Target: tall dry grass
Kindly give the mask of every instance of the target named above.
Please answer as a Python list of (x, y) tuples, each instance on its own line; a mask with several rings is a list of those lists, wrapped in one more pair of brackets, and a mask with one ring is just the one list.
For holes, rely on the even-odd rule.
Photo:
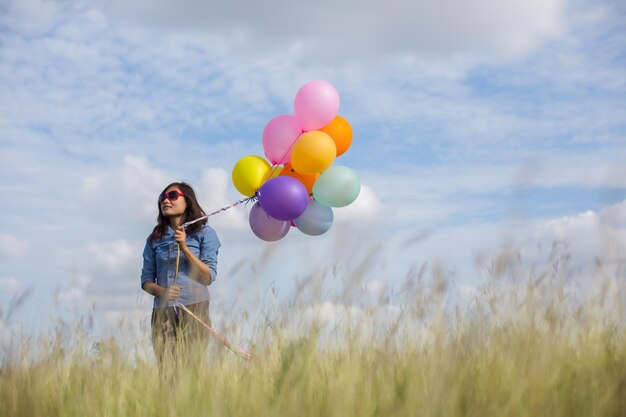
[[(263, 306), (248, 329), (255, 358), (247, 362), (213, 341), (206, 356), (198, 363), (168, 367), (160, 374), (147, 346), (140, 353), (121, 349), (117, 339), (103, 340), (96, 348), (81, 342), (81, 331), (59, 332), (48, 339), (4, 346), (0, 380), (0, 415), (7, 416), (481, 416), (626, 416), (626, 340), (624, 334), (625, 291), (623, 267), (597, 262), (581, 277), (571, 268), (567, 254), (552, 254), (544, 265), (526, 264), (516, 252), (505, 251), (485, 268), (485, 285), (452, 301), (450, 297), (456, 285), (442, 266), (424, 267), (410, 271), (402, 285), (391, 288), (366, 303), (353, 294), (368, 278), (365, 267), (338, 278), (344, 285), (326, 299), (328, 281), (314, 277), (301, 282), (292, 300)], [(347, 299), (356, 308), (341, 308)], [(67, 344), (68, 337), (77, 343)]]

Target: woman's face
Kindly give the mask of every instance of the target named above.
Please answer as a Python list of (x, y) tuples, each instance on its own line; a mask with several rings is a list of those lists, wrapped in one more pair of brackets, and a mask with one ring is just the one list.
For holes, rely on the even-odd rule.
[[(181, 190), (176, 186), (172, 186), (165, 191), (160, 198), (160, 207), (163, 214), (166, 217), (178, 216), (184, 214), (187, 207), (186, 201), (182, 194)], [(171, 193), (176, 191), (178, 194), (175, 198)]]

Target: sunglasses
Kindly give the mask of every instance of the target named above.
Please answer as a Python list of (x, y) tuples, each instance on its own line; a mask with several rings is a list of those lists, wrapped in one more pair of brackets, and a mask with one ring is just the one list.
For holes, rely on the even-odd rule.
[(159, 202), (163, 202), (166, 198), (172, 202), (177, 200), (179, 196), (185, 197), (183, 196), (186, 196), (182, 193), (178, 191), (172, 190), (174, 191), (168, 191), (170, 192), (160, 194), (159, 198), (158, 199)]

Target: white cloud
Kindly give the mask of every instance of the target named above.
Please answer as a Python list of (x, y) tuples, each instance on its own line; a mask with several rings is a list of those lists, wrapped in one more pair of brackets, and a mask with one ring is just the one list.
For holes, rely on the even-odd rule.
[(369, 306), (360, 306), (348, 304), (332, 302), (323, 302), (307, 307), (303, 312), (302, 317), (305, 322), (318, 321), (327, 326), (340, 326), (345, 325), (358, 327), (359, 331), (361, 335), (372, 334), (374, 332), (387, 329), (389, 325), (398, 319), (401, 313), (401, 309), (397, 306), (390, 304), (380, 304)]
[(62, 12), (61, 7), (61, 3), (56, 1), (36, 0), (8, 0), (3, 2), (3, 12), (0, 18), (0, 23), (13, 30), (29, 36), (40, 36), (45, 34), (51, 30), (61, 19)]
[(102, 171), (84, 176), (81, 181), (81, 194), (84, 206), (88, 208), (92, 216), (99, 218), (101, 222), (119, 223), (121, 218), (126, 219), (128, 227), (134, 222), (145, 224), (152, 223), (158, 214), (157, 200), (158, 195), (167, 184), (174, 181), (172, 175), (165, 171), (154, 167), (147, 158), (126, 153), (123, 157), (123, 162), (121, 166), (117, 164)]
[[(545, 151), (525, 160), (507, 161), (505, 155), (495, 157), (501, 162), (473, 163), (466, 161), (456, 164), (445, 164), (433, 166), (408, 166), (400, 173), (363, 172), (377, 201), (370, 205), (384, 215), (384, 220), (391, 224), (417, 223), (429, 228), (442, 224), (457, 216), (483, 215), (492, 210), (501, 214), (507, 211), (509, 216), (516, 215), (516, 211), (523, 210), (528, 203), (524, 199), (524, 193), (537, 190), (566, 189), (581, 190), (626, 189), (626, 168), (619, 161), (626, 157), (626, 151), (618, 149), (580, 151)], [(500, 196), (494, 202), (495, 195)], [(369, 203), (361, 205), (367, 208)]]
[(132, 332), (137, 332), (134, 334), (138, 334), (148, 326), (150, 318), (145, 309), (139, 309), (131, 307), (131, 308), (115, 310), (117, 309), (104, 311), (104, 318), (108, 326), (112, 329), (118, 328), (121, 326), (128, 326)]
[(370, 186), (362, 185), (359, 195), (353, 203), (345, 207), (339, 208), (334, 208), (333, 211), (335, 222), (341, 223), (354, 222), (361, 222), (374, 219), (379, 213), (382, 207), (381, 203), (374, 191)]
[(132, 244), (124, 239), (120, 239), (109, 243), (104, 243), (92, 242), (87, 245), (87, 250), (92, 259), (100, 266), (106, 268), (107, 272), (120, 273), (137, 270), (138, 262), (143, 247), (141, 247), (137, 244)]
[[(144, 36), (141, 29), (157, 29), (160, 50), (169, 50), (171, 37), (203, 39), (201, 43), (211, 45), (211, 49), (240, 54), (238, 59), (259, 58), (259, 51), (264, 51), (262, 57), (275, 56), (284, 68), (286, 55), (310, 63), (310, 55), (340, 64), (354, 59), (407, 54), (454, 57), (461, 55), (476, 55), (519, 56), (531, 52), (548, 40), (558, 38), (566, 31), (565, 8), (562, 0), (524, 2), (520, 0), (480, 0), (471, 4), (456, 0), (447, 0), (435, 3), (424, 0), (413, 2), (400, 1), (389, 5), (376, 0), (369, 0), (355, 4), (349, 1), (337, 2), (324, 1), (306, 5), (273, 1), (262, 6), (254, 2), (223, 3), (186, 0), (175, 5), (161, 0), (153, 1), (137, 0), (130, 3), (117, 0), (104, 2), (99, 0), (66, 2), (33, 0), (7, 2), (5, 17), (1, 22), (19, 33), (35, 36), (51, 33), (70, 41), (100, 41), (102, 37), (111, 35), (136, 40)], [(234, 95), (265, 95), (254, 77), (240, 78), (231, 90)], [(172, 67), (162, 69), (161, 74), (167, 71), (179, 80), (192, 78)], [(146, 61), (144, 51), (136, 51), (137, 62)], [(134, 61), (132, 55), (121, 59)]]
[(452, 0), (436, 2), (420, 1), (397, 1), (388, 3), (372, 0), (355, 3), (350, 1), (332, 2), (328, 0), (307, 4), (272, 1), (261, 4), (253, 2), (231, 3), (186, 0), (175, 5), (164, 0), (124, 2), (118, 0), (102, 3), (109, 20), (134, 25), (140, 23), (160, 30), (195, 30), (228, 37), (248, 44), (248, 50), (283, 44), (320, 56), (361, 56), (395, 53), (417, 53), (438, 54), (458, 51), (484, 53), (494, 52), (509, 55), (523, 54), (534, 49), (543, 41), (559, 35), (563, 30), (563, 2), (559, 0), (538, 1), (507, 0), (503, 1), (483, 0), (470, 3)]
[(76, 287), (72, 287), (59, 291), (56, 298), (59, 303), (63, 305), (67, 304), (76, 305), (82, 305), (85, 301), (85, 295), (84, 291), (80, 288)]
[(57, 33), (60, 36), (67, 39), (80, 40), (92, 39), (103, 33), (109, 26), (106, 16), (99, 10), (92, 8), (88, 8), (76, 12), (76, 16), (58, 28)]
[(141, 215), (147, 216), (155, 213), (156, 201), (158, 194), (167, 184), (167, 179), (168, 175), (163, 171), (153, 167), (146, 158), (127, 154), (124, 158), (124, 164), (117, 187), (121, 187), (125, 191), (125, 195), (128, 199), (136, 201), (141, 209)]
[(472, 300), (480, 295), (480, 291), (477, 288), (470, 285), (464, 285), (462, 284), (457, 287), (458, 292), (462, 299), (468, 301), (472, 301)]
[(599, 222), (598, 215), (590, 210), (573, 216), (567, 216), (552, 220), (540, 227), (540, 230), (544, 230), (549, 231), (554, 238), (561, 240), (566, 238), (574, 232), (576, 233), (580, 233), (588, 238), (592, 238), (595, 234), (599, 233)]
[(26, 252), (28, 248), (28, 245), (14, 236), (9, 234), (4, 233), (0, 233), (0, 259), (12, 259), (22, 257)]
[(83, 177), (81, 187), (81, 192), (86, 195), (95, 194), (101, 186), (104, 178), (101, 174), (95, 174), (93, 175), (88, 175)]
[(548, 221), (538, 226), (533, 237), (538, 241), (545, 243), (548, 247), (555, 241), (563, 242), (578, 264), (584, 264), (595, 258), (611, 261), (618, 260), (626, 260), (626, 210), (626, 201), (606, 206), (596, 212), (590, 210), (571, 216), (565, 216)]
[(599, 220), (598, 222), (601, 227), (605, 228), (626, 229), (626, 201), (622, 202), (603, 207), (599, 213)]
[[(183, 180), (191, 184), (194, 188), (201, 205), (207, 214), (227, 206), (241, 198), (232, 188), (229, 174), (222, 168), (209, 168), (188, 176), (183, 173), (189, 170), (181, 171), (169, 165), (163, 169), (159, 169), (147, 158), (126, 153), (121, 164), (100, 172), (83, 177), (81, 185), (81, 193), (85, 205), (90, 208), (90, 212), (104, 221), (117, 223), (122, 215), (130, 227), (130, 221), (147, 226), (154, 223), (158, 214), (157, 197), (164, 187), (171, 182)], [(209, 218), (209, 224), (222, 229), (244, 229), (248, 226), (244, 211), (240, 205)], [(171, 172), (178, 172), (177, 177)]]
[(354, 306), (350, 306), (328, 302), (323, 302), (325, 303), (316, 304), (310, 307), (305, 311), (304, 316), (313, 319), (320, 320), (325, 323), (335, 323), (342, 322), (346, 320), (350, 321), (357, 320), (362, 317), (364, 313), (361, 308)]
[(3, 290), (3, 293), (8, 294), (12, 296), (22, 289), (23, 286), (21, 282), (12, 276), (6, 276), (4, 277), (0, 277), (0, 286)]
[[(234, 193), (228, 193), (231, 183), (230, 174), (225, 170), (221, 168), (211, 168), (203, 171), (199, 184), (196, 188), (197, 194), (203, 208), (208, 214), (227, 206), (243, 198), (243, 196), (235, 196)], [(247, 228), (247, 221), (244, 210), (240, 206), (236, 206), (210, 217), (208, 221), (210, 225), (223, 229), (237, 229), (241, 230)]]
[(362, 289), (366, 292), (370, 293), (379, 294), (386, 290), (387, 286), (387, 285), (384, 281), (378, 280), (372, 280), (362, 284)]

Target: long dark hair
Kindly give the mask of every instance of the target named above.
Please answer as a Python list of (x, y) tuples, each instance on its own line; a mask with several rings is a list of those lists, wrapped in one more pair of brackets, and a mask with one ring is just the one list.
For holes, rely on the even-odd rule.
[[(205, 216), (205, 212), (198, 203), (195, 192), (191, 186), (184, 182), (175, 182), (168, 185), (162, 192), (163, 193), (172, 186), (177, 186), (184, 195), (187, 207), (185, 211), (185, 221), (190, 221)], [(170, 224), (168, 217), (164, 216), (161, 210), (161, 206), (159, 202), (157, 202), (159, 213), (157, 219), (157, 223), (151, 235), (152, 240), (157, 240), (162, 238)], [(195, 233), (207, 223), (207, 219), (191, 224), (187, 229), (187, 233)]]

